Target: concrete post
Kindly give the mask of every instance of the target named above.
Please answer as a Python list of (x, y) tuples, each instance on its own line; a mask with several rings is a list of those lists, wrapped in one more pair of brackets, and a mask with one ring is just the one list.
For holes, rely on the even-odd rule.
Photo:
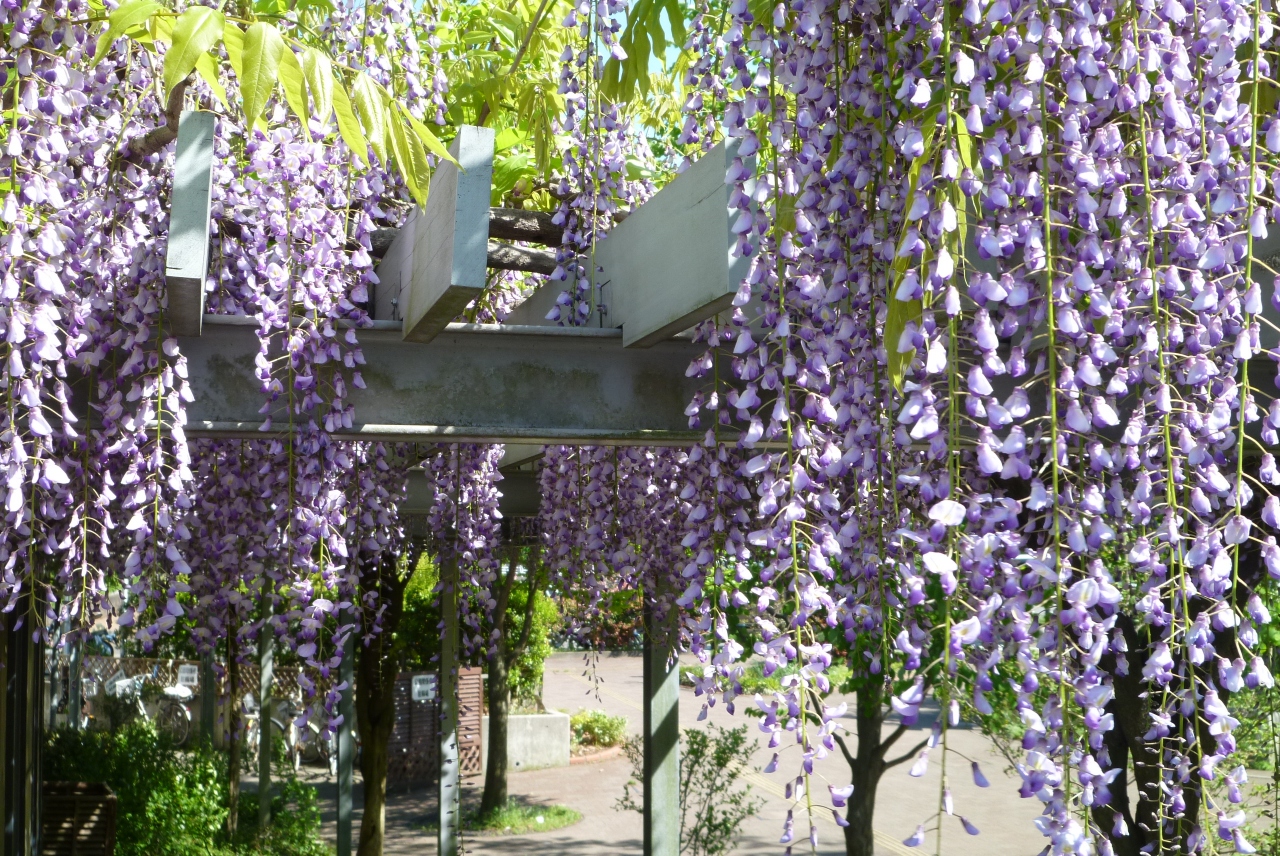
[(339, 713), (342, 718), (337, 734), (337, 770), (338, 782), (337, 805), (337, 856), (350, 856), (353, 844), (353, 792), (354, 744), (352, 729), (354, 707), (353, 700), (355, 647), (354, 642), (356, 633), (353, 629), (347, 636), (343, 645), (343, 656), (340, 666), (340, 681), (346, 688), (342, 691), (339, 702)]
[[(264, 830), (271, 821), (271, 779), (272, 733), (271, 723), (273, 674), (274, 668), (274, 631), (268, 620), (259, 632), (258, 645), (260, 670), (259, 703), (259, 828)], [(269, 603), (265, 611), (268, 617), (272, 614)]]
[(439, 686), (441, 710), (439, 760), (439, 791), (438, 856), (459, 856), (460, 799), (460, 756), (457, 735), (458, 722), (457, 663), (458, 631), (458, 570), (456, 553), (450, 550), (450, 555), (441, 559), (441, 613), (444, 627), (441, 648)]
[(679, 696), (679, 670), (671, 646), (671, 627), (656, 625), (652, 609), (646, 607), (647, 616), (643, 663), (644, 671), (644, 784), (643, 815), (645, 856), (680, 856), (680, 792), (678, 702)]

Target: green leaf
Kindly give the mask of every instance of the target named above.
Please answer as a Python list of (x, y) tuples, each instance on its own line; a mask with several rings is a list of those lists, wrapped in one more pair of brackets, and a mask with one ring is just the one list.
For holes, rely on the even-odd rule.
[(386, 161), (387, 145), (387, 132), (385, 98), (381, 87), (364, 72), (357, 72), (351, 93), (355, 109), (369, 143), (380, 160)]
[(443, 144), (427, 126), (402, 108), (402, 112), (409, 122), (418, 138), (428, 151), (436, 155), (442, 160), (457, 165), (457, 161)]
[(236, 78), (240, 80), (243, 76), (242, 60), (246, 33), (233, 23), (228, 22), (224, 30), (223, 39), (224, 47)]
[(228, 108), (227, 94), (220, 80), (217, 64), (212, 55), (204, 52), (197, 61), (196, 71), (209, 87), (218, 102), (224, 110)]
[(94, 55), (95, 60), (100, 61), (106, 56), (106, 52), (114, 41), (135, 27), (145, 22), (156, 12), (162, 9), (161, 4), (147, 0), (130, 0), (113, 11), (108, 18), (108, 28), (99, 38), (96, 44)]
[(430, 180), (430, 170), (422, 144), (415, 134), (410, 133), (401, 118), (409, 115), (388, 100), (386, 104), (388, 115), (389, 135), (394, 158), (399, 170), (416, 202), (420, 205), (425, 205), (427, 198)]
[(334, 108), (337, 118), (339, 133), (348, 147), (365, 166), (369, 166), (368, 150), (369, 146), (355, 114), (344, 86), (339, 81), (339, 85), (334, 87), (332, 91)]
[(494, 205), (499, 205), (502, 201), (514, 188), (520, 178), (533, 177), (533, 159), (527, 151), (515, 151), (505, 156), (496, 158), (493, 167), (492, 200)]
[(334, 95), (333, 97), (334, 84), (332, 64), (328, 56), (318, 49), (309, 47), (303, 51), (301, 65), (317, 118), (327, 123), (333, 112)]
[(302, 68), (296, 56), (291, 48), (286, 47), (280, 56), (279, 75), (286, 99), (293, 112), (300, 118), (305, 130), (309, 119), (309, 112), (305, 86), (305, 80)]
[(242, 72), (239, 76), (243, 108), (247, 123), (251, 126), (263, 113), (279, 77), (281, 59), (287, 49), (282, 36), (273, 24), (255, 21), (248, 29), (243, 41), (243, 52), (241, 56)]
[(163, 73), (164, 93), (167, 98), (177, 84), (187, 77), (195, 68), (200, 55), (206, 53), (224, 35), (225, 17), (221, 11), (202, 6), (191, 6), (179, 16), (173, 29), (173, 44), (165, 55)]

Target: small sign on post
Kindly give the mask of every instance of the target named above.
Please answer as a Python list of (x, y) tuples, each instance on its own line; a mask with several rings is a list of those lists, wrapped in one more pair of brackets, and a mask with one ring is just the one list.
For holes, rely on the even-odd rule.
[(414, 702), (426, 702), (435, 701), (437, 694), (437, 675), (432, 674), (428, 675), (416, 675), (412, 677), (411, 692), (411, 697)]
[(199, 671), (198, 666), (191, 664), (179, 665), (177, 672), (177, 685), (185, 687), (199, 687)]

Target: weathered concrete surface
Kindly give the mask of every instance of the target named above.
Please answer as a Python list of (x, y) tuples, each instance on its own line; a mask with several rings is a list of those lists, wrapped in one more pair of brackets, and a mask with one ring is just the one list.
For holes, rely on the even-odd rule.
[(379, 282), (375, 290), (375, 318), (402, 320), (404, 339), (426, 343), (446, 328), (485, 287), (490, 193), (492, 181), (494, 130), (463, 125), (448, 149), (459, 164), (441, 162), (434, 171), (426, 206), (415, 209), (377, 269)]
[[(396, 329), (365, 329), (357, 334), (365, 363), (360, 369), (365, 389), (347, 386), (356, 421), (350, 428), (335, 427), (334, 438), (431, 442), (503, 442), (511, 440), (548, 444), (688, 445), (702, 438), (703, 432), (689, 430), (685, 409), (702, 382), (685, 376), (691, 360), (702, 349), (686, 341), (669, 341), (645, 350), (623, 348), (619, 330), (451, 324), (429, 344), (404, 342)], [(261, 438), (263, 396), (254, 372), (259, 346), (253, 319), (206, 316), (203, 336), (180, 339), (194, 399), (188, 406), (186, 435)], [(273, 432), (285, 431), (289, 423), (284, 396), (270, 410)]]
[(210, 230), (211, 188), (216, 117), (212, 112), (188, 111), (181, 116), (177, 138), (166, 257), (166, 279), (168, 321), (176, 335), (200, 335), (205, 301), (204, 283), (208, 266)]
[[(570, 752), (570, 716), (563, 713), (511, 715), (508, 720), (507, 746), (509, 771), (513, 772), (569, 766)], [(482, 769), (487, 769), (487, 760), (490, 743), (487, 739), (482, 742)], [(486, 716), (482, 718), (482, 732), (488, 735), (490, 717)]]
[(622, 327), (626, 347), (649, 347), (727, 309), (749, 270), (749, 259), (736, 253), (737, 237), (731, 229), (741, 213), (729, 206), (730, 188), (725, 179), (737, 159), (738, 141), (718, 144), (615, 227), (595, 246), (594, 261), (601, 269), (595, 280), (602, 285), (602, 300), (610, 309), (604, 326)]

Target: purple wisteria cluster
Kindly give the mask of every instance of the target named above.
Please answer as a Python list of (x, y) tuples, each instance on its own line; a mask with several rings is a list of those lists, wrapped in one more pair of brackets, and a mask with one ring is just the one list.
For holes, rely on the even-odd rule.
[[(735, 389), (728, 393), (758, 501), (748, 542), (768, 557), (755, 588), (760, 655), (770, 664), (802, 667), (766, 705), (765, 730), (796, 745), (803, 780), (830, 751), (837, 718), (820, 704), (837, 631), (856, 671), (905, 683), (892, 708), (910, 724), (930, 693), (945, 711), (993, 715), (991, 694), (1011, 688), (1023, 731), (1022, 793), (1045, 804), (1039, 824), (1053, 853), (1203, 851), (1214, 836), (1252, 853), (1241, 827), (1239, 780), (1229, 696), (1273, 682), (1257, 651), (1270, 576), (1280, 575), (1273, 454), (1280, 409), (1259, 384), (1274, 376), (1275, 330), (1265, 317), (1274, 275), (1264, 243), (1273, 213), (1280, 125), (1259, 106), (1273, 103), (1271, 12), (1254, 4), (849, 3), (794, 2), (769, 8), (730, 3), (721, 75), (731, 94), (722, 122), (741, 159), (730, 168), (741, 251), (755, 253), (730, 328), (708, 326), (701, 335), (731, 361)], [(957, 809), (947, 796), (909, 844)], [(946, 767), (948, 714), (930, 743)]]
[[(1280, 209), (1280, 122), (1275, 113), (1273, 12), (1262, 2), (1054, 3), (1029, 0), (793, 0), (772, 5), (734, 0), (698, 8), (691, 30), (682, 146), (734, 145), (728, 175), (738, 252), (752, 260), (732, 308), (696, 330), (706, 351), (689, 369), (706, 381), (688, 414), (705, 439), (691, 449), (549, 447), (541, 466), (540, 539), (553, 584), (595, 601), (613, 588), (643, 589), (651, 633), (665, 627), (706, 665), (697, 692), (734, 710), (748, 657), (784, 675), (781, 690), (754, 699), (778, 769), (792, 769), (812, 843), (823, 775), (837, 811), (851, 796), (828, 762), (846, 731), (843, 708), (827, 705), (833, 664), (892, 693), (891, 710), (910, 726), (931, 698), (942, 713), (910, 774), (941, 776), (938, 805), (907, 844), (977, 831), (950, 796), (948, 732), (963, 718), (1005, 716), (1022, 723), (1021, 795), (1044, 806), (1038, 824), (1053, 854), (1253, 850), (1244, 833), (1232, 695), (1274, 684), (1259, 650), (1280, 558), (1275, 378), (1277, 289), (1269, 232)], [(399, 447), (336, 438), (356, 421), (348, 392), (362, 386), (359, 331), (369, 326), (373, 230), (402, 223), (410, 196), (383, 164), (356, 172), (331, 115), (299, 120), (272, 103), (266, 130), (247, 131), (203, 82), (190, 84), (188, 104), (219, 113), (210, 312), (247, 317), (259, 332), (264, 432), (253, 440), (188, 440), (186, 366), (167, 325), (163, 264), (170, 155), (132, 151), (165, 113), (156, 96), (157, 54), (125, 39), (96, 57), (88, 3), (0, 1), (6, 83), (0, 167), (0, 470), (0, 602), (38, 633), (84, 628), (108, 606), (107, 577), (125, 586), (116, 621), (147, 647), (186, 622), (202, 650), (231, 638), (240, 658), (271, 632), (307, 665), (315, 712), (333, 709), (343, 640), (377, 634), (383, 606), (358, 585), (360, 562), (405, 550), (399, 507), (410, 468), (420, 465), (437, 499), (419, 534), (439, 557), (458, 562), (464, 648), (481, 652), (498, 560), (501, 446)], [(566, 289), (549, 320), (577, 327), (608, 314), (591, 249), (621, 214), (654, 191), (626, 170), (649, 146), (599, 87), (603, 59), (620, 57), (621, 2), (580, 3), (565, 22), (578, 36), (562, 58), (564, 165), (555, 188), (565, 235), (554, 280)], [(447, 85), (429, 11), (400, 2), (342, 7), (318, 36), (341, 64), (365, 70), (422, 121), (445, 122)], [(501, 322), (518, 295), (505, 278), (475, 310), (479, 320)], [(804, 840), (790, 815), (782, 841)]]
[[(178, 344), (167, 332), (163, 266), (172, 147), (137, 155), (129, 148), (167, 120), (154, 94), (162, 56), (124, 39), (96, 57), (89, 6), (72, 2), (37, 8), (22, 3), (3, 7), (5, 65), (15, 71), (7, 90), (3, 165), (3, 298), (0, 309), (6, 359), (0, 379), (6, 496), (0, 534), (4, 603), (37, 633), (82, 633), (104, 612), (146, 648), (181, 626), (203, 651), (232, 637), (231, 656), (248, 658), (262, 632), (274, 633), (307, 667), (303, 687), (328, 686), (330, 714), (339, 688), (330, 678), (347, 635), (379, 633), (380, 604), (359, 603), (358, 568), (373, 555), (401, 552), (405, 537), (398, 515), (408, 469), (423, 457), (454, 461), (455, 452), (336, 440), (333, 435), (353, 425), (349, 391), (363, 385), (358, 337), (375, 284), (370, 233), (403, 220), (410, 198), (396, 177), (382, 166), (356, 172), (332, 117), (315, 113), (305, 126), (278, 104), (268, 106), (268, 129), (245, 133), (234, 110), (200, 81), (188, 84), (186, 107), (218, 112), (209, 312), (250, 318), (260, 335), (257, 375), (264, 396), (262, 440), (187, 440), (185, 428), (186, 372)], [(396, 2), (340, 9), (320, 37), (337, 61), (366, 70), (419, 119), (442, 122), (447, 88), (428, 14)], [(491, 450), (464, 463), (473, 486), (447, 531), (461, 531), (466, 572), (486, 568), (497, 514)], [(109, 576), (126, 586), (115, 607), (105, 598)]]

